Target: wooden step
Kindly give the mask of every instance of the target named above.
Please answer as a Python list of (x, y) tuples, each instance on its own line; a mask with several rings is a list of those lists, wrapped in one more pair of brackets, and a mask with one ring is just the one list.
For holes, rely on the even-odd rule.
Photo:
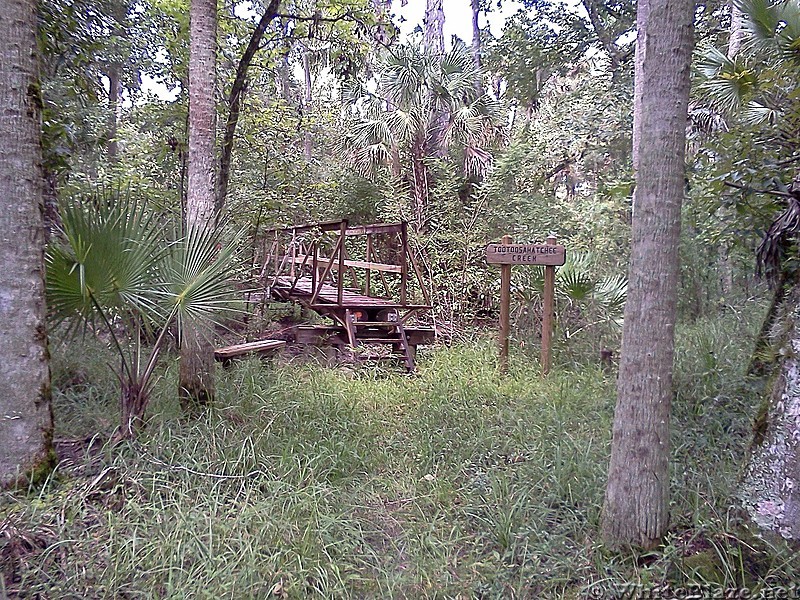
[(385, 343), (398, 344), (403, 341), (399, 338), (370, 337), (358, 337), (358, 341), (361, 343), (370, 343), (374, 344), (379, 343)]
[(276, 350), (286, 345), (286, 341), (282, 340), (275, 340), (269, 339), (245, 343), (226, 347), (215, 349), (214, 356), (217, 361), (225, 361), (235, 357), (244, 355), (255, 352), (267, 352)]

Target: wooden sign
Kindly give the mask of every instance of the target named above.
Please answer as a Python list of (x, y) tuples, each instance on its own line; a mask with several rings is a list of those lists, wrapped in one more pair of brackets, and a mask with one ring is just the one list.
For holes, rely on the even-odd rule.
[(555, 266), (565, 265), (566, 253), (565, 247), (556, 244), (556, 237), (552, 235), (548, 237), (545, 244), (514, 244), (511, 236), (505, 235), (501, 244), (488, 244), (486, 251), (487, 263), (501, 265), (500, 339), (500, 369), (505, 372), (508, 367), (510, 320), (510, 286), (512, 265), (545, 266), (542, 326), (541, 359), (543, 375), (547, 375), (550, 369), (554, 294)]
[(566, 256), (565, 247), (560, 245), (538, 244), (488, 244), (486, 251), (486, 259), (488, 264), (529, 265), (535, 266), (540, 265), (561, 266), (565, 264)]

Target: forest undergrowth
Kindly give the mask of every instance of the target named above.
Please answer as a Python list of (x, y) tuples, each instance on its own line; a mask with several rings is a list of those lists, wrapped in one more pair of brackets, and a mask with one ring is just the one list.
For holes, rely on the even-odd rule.
[(658, 597), (679, 597), (679, 590), (747, 590), (754, 596), (796, 579), (800, 562), (787, 548), (748, 532), (735, 507), (737, 483), (757, 409), (745, 373), (764, 303), (751, 301), (678, 328), (673, 433), (671, 528), (664, 545), (654, 552), (625, 557), (604, 550), (598, 533), (608, 459), (615, 396), (614, 369), (574, 362), (574, 352), (543, 381), (536, 360), (518, 352), (506, 377), (496, 373), (495, 348), (490, 338), (419, 351), (419, 374), (407, 376), (368, 366), (324, 367), (306, 359), (247, 360), (218, 373), (219, 397), (214, 408), (194, 417), (182, 416), (168, 372), (158, 386), (149, 422), (138, 441), (110, 447), (103, 445), (117, 420), (116, 390), (107, 355), (87, 340), (82, 350), (54, 345), (54, 407), (61, 464), (40, 487), (0, 494), (0, 598), (615, 598), (632, 591), (671, 590)]

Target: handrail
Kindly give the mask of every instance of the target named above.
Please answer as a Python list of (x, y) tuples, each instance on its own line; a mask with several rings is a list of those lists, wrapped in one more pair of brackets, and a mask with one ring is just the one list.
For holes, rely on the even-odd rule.
[[(350, 226), (347, 219), (263, 230), (265, 259), (261, 277), (270, 277), (268, 263), (274, 263), (275, 273), (271, 276), (274, 288), (282, 274), (291, 276), (281, 285), (290, 294), (298, 293), (300, 278), (306, 278), (305, 289), (310, 289), (310, 305), (315, 305), (324, 287), (331, 293), (335, 291), (337, 304), (342, 305), (346, 289), (361, 289), (363, 294), (370, 297), (378, 291), (377, 297), (381, 297), (379, 282), (388, 301), (393, 295), (400, 307), (419, 307), (411, 296), (410, 286), (424, 297), (428, 307), (432, 300), (426, 286), (422, 271), (411, 248), (407, 222)], [(390, 257), (379, 250), (374, 236), (387, 235), (400, 244), (400, 251)], [(362, 244), (347, 246), (344, 240), (363, 235), (366, 239), (366, 252)], [(345, 277), (352, 279), (351, 288), (345, 285)], [(392, 282), (391, 273), (399, 277)], [(270, 237), (274, 241), (268, 251)], [(349, 253), (358, 248), (354, 256)], [(308, 234), (315, 231), (319, 234)]]

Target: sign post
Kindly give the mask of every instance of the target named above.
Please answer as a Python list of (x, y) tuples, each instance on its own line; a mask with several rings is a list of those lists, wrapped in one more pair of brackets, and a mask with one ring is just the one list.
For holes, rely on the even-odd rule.
[[(500, 309), (500, 328), (499, 351), (499, 364), (501, 372), (505, 373), (508, 369), (509, 341), (510, 329), (510, 298), (511, 264), (501, 264), (501, 286)], [(513, 241), (512, 235), (504, 235), (501, 242), (502, 246), (509, 246)]]
[(507, 372), (510, 325), (510, 293), (511, 265), (545, 266), (541, 352), (542, 374), (548, 375), (551, 363), (551, 349), (553, 322), (555, 267), (565, 264), (566, 250), (564, 246), (557, 245), (555, 235), (548, 236), (545, 244), (513, 244), (512, 236), (504, 235), (501, 244), (488, 244), (486, 251), (486, 263), (501, 265), (500, 337), (499, 343), (500, 353), (500, 370)]
[[(551, 358), (551, 347), (553, 327), (554, 295), (555, 271), (555, 266), (546, 264), (544, 278), (543, 305), (541, 340), (541, 358), (542, 374), (546, 375), (550, 372)], [(546, 246), (555, 247), (556, 243), (556, 237), (552, 234), (546, 238)]]

